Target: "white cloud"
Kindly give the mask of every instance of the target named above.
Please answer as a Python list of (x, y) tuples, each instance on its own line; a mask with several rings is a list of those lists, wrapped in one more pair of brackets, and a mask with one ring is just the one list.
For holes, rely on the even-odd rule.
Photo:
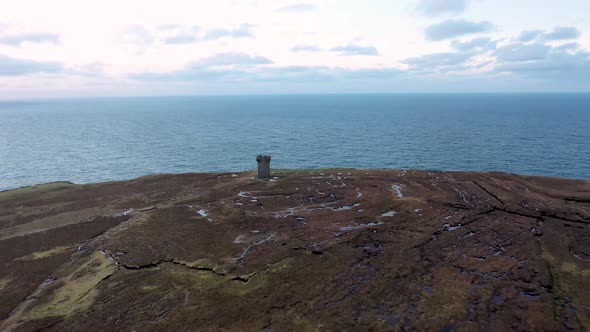
[(457, 14), (461, 13), (466, 10), (469, 2), (468, 0), (419, 0), (416, 9), (419, 13), (430, 16), (435, 16), (447, 14)]
[(501, 61), (509, 62), (526, 61), (537, 60), (545, 58), (550, 51), (551, 47), (543, 44), (512, 44), (500, 47), (495, 51), (495, 56)]
[(294, 52), (320, 52), (324, 50), (320, 47), (316, 45), (297, 45), (290, 49)]
[(330, 51), (338, 53), (341, 56), (375, 56), (379, 55), (376, 47), (372, 46), (367, 46), (352, 44), (347, 45), (339, 46), (331, 48)]
[(313, 4), (307, 3), (296, 3), (284, 6), (277, 9), (278, 12), (289, 13), (299, 13), (312, 11), (317, 7)]
[(12, 58), (7, 56), (0, 55), (0, 76), (17, 76), (31, 74), (54, 73), (61, 73), (64, 69), (63, 64), (57, 62), (39, 61)]
[(455, 40), (450, 45), (455, 49), (459, 51), (474, 51), (472, 50), (481, 51), (492, 50), (496, 48), (498, 42), (493, 40), (487, 36), (478, 38), (463, 42)]
[(474, 22), (465, 20), (448, 20), (429, 26), (425, 31), (426, 39), (433, 41), (438, 41), (457, 37), (465, 35), (487, 32), (491, 31), (494, 27), (494, 25), (487, 21)]

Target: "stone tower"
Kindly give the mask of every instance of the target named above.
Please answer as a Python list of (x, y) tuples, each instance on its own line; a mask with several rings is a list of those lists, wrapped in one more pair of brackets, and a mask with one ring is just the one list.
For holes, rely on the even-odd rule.
[(270, 170), (270, 166), (271, 156), (269, 155), (259, 155), (255, 158), (258, 163), (258, 178), (261, 179), (268, 179), (271, 177)]

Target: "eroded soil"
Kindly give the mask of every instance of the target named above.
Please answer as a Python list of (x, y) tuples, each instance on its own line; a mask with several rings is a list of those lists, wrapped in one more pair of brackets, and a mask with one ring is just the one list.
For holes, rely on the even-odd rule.
[(191, 330), (441, 330), (590, 330), (590, 181), (515, 176), (501, 173), (338, 170), (312, 171), (275, 171), (272, 181), (255, 180), (252, 173), (157, 175), (129, 181), (87, 185), (51, 184), (0, 193), (0, 330), (36, 331)]

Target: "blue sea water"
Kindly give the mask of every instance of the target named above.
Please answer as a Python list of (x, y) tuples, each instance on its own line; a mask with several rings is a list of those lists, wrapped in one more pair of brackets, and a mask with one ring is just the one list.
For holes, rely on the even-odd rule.
[(169, 173), (249, 170), (256, 167), (255, 156), (261, 153), (272, 154), (272, 167), (297, 169), (335, 167), (416, 169), (429, 170), (478, 170), (590, 179), (590, 94), (413, 94), (377, 95), (325, 95), (119, 98), (0, 102), (0, 190), (59, 180), (87, 183), (132, 178), (152, 173)]

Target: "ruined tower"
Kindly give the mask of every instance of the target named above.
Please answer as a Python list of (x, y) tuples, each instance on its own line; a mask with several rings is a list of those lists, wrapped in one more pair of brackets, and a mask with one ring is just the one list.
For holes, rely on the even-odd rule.
[(259, 155), (255, 158), (258, 163), (258, 178), (261, 179), (268, 179), (271, 177), (270, 172), (270, 166), (271, 156), (269, 155)]

